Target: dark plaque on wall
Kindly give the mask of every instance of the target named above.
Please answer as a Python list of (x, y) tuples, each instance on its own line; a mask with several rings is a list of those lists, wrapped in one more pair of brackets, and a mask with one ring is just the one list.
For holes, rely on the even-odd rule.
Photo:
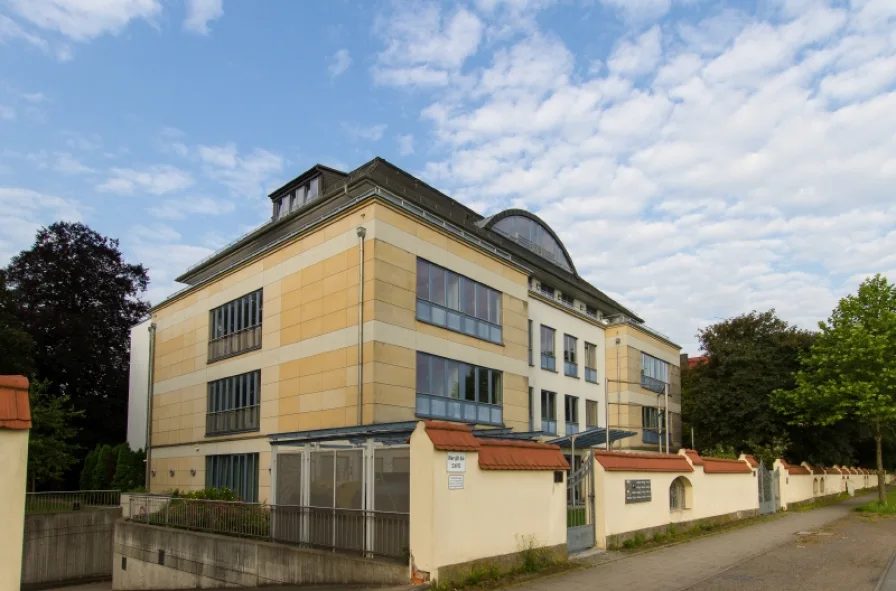
[(634, 503), (647, 502), (651, 502), (651, 481), (648, 479), (625, 480), (625, 500), (626, 504)]

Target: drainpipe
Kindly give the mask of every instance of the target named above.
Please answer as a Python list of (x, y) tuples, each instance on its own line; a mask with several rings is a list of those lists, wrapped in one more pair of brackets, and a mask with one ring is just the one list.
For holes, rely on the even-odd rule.
[[(620, 373), (620, 351), (621, 339), (617, 336), (615, 340), (616, 348), (616, 363), (617, 383), (616, 387), (617, 391), (617, 426), (621, 426), (621, 396), (619, 388), (622, 383)], [(608, 424), (609, 422), (609, 414), (608, 416)]]
[(358, 375), (357, 418), (357, 424), (362, 426), (363, 392), (363, 316), (364, 294), (364, 241), (366, 234), (366, 228), (360, 225), (357, 229), (357, 235), (359, 239), (359, 282), (358, 305), (358, 366), (357, 371)]
[(666, 453), (670, 453), (670, 429), (671, 427), (669, 419), (669, 384), (665, 384), (664, 391), (665, 419), (665, 441)]
[(145, 455), (146, 455), (145, 478), (145, 486), (148, 492), (150, 489), (151, 476), (152, 436), (151, 430), (152, 426), (152, 404), (154, 385), (154, 365), (155, 343), (156, 325), (153, 321), (148, 328), (149, 338), (149, 353), (147, 387), (146, 434)]
[(611, 434), (609, 418), (610, 416), (609, 405), (609, 378), (605, 376), (605, 416), (606, 428), (605, 447), (606, 451), (610, 451), (610, 432)]

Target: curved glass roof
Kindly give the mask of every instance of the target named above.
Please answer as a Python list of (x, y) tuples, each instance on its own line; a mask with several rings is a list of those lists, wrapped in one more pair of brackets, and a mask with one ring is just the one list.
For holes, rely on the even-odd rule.
[(552, 231), (536, 220), (526, 216), (512, 214), (498, 220), (491, 228), (518, 243), (534, 253), (569, 272), (574, 272), (568, 259), (562, 246), (554, 236)]

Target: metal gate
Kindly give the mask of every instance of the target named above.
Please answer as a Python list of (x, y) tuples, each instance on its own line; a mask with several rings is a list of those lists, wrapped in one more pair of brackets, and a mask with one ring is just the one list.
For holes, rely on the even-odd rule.
[[(591, 454), (587, 454), (584, 461), (578, 470), (571, 470), (568, 475), (567, 488), (567, 544), (569, 552), (575, 552), (591, 548), (595, 542), (594, 515), (593, 465), (595, 460)], [(576, 462), (572, 461), (570, 466), (574, 466)]]
[(768, 514), (776, 512), (780, 507), (780, 485), (778, 468), (773, 472), (767, 468), (764, 463), (761, 462), (757, 470), (758, 474), (758, 488), (759, 496), (760, 514)]

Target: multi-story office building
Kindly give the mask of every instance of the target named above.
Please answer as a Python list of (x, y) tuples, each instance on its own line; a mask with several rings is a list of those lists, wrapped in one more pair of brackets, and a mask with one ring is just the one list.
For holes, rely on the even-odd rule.
[[(315, 494), (325, 494), (339, 507), (336, 487), (322, 492), (306, 482), (321, 470), (337, 479), (343, 464), (371, 460), (370, 470), (407, 471), (407, 459), (400, 450), (414, 421), (425, 418), (472, 423), (480, 433), (529, 433), (551, 439), (606, 427), (607, 378), (612, 376), (616, 334), (625, 347), (667, 359), (657, 348), (678, 349), (666, 340), (658, 348), (636, 315), (581, 278), (560, 239), (538, 216), (512, 209), (485, 218), (387, 162), (377, 158), (348, 174), (318, 165), (271, 194), (273, 219), (190, 269), (178, 279), (188, 286), (152, 309), (150, 336), (150, 487), (152, 491), (223, 486), (237, 488), (245, 498), (316, 504)], [(614, 402), (620, 407), (656, 403), (626, 386)], [(670, 384), (678, 371), (659, 374), (652, 368), (641, 374)], [(373, 444), (398, 446), (392, 457), (373, 454)], [(329, 456), (316, 456), (329, 440), (342, 442)], [(338, 449), (370, 444), (354, 459)], [(291, 498), (287, 472), (300, 490)], [(633, 426), (610, 416), (611, 426)]]

